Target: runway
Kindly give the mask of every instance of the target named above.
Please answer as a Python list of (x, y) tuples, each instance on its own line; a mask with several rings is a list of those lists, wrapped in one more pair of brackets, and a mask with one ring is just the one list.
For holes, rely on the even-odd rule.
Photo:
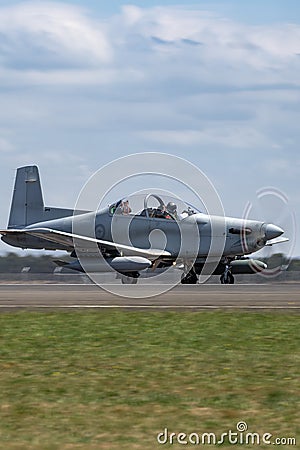
[[(230, 310), (271, 310), (300, 312), (300, 283), (285, 284), (260, 284), (214, 285), (210, 284), (204, 285), (178, 285), (165, 293), (154, 297), (140, 298), (121, 297), (106, 291), (93, 284), (0, 284), (0, 312), (22, 309), (30, 310), (39, 309), (43, 310), (60, 309), (64, 310), (77, 309), (106, 309), (115, 308), (144, 310), (148, 309), (165, 310), (213, 310), (217, 309)], [(149, 287), (136, 285), (137, 286), (118, 286), (122, 291), (123, 295), (129, 295), (134, 291), (138, 295), (145, 296)]]

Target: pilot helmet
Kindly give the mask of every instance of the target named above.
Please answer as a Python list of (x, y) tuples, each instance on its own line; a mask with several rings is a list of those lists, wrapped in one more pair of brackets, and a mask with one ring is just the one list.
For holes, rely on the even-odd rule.
[(174, 202), (170, 202), (168, 203), (166, 208), (169, 212), (174, 214), (176, 211), (177, 207), (175, 203)]

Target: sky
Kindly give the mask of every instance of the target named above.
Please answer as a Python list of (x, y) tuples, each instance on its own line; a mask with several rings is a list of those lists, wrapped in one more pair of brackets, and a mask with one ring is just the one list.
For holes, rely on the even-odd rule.
[[(142, 1), (136, 2), (83, 0), (47, 1), (0, 1), (0, 183), (1, 189), (0, 228), (6, 227), (16, 167), (36, 163), (40, 170), (46, 204), (53, 206), (72, 207), (83, 184), (94, 171), (114, 159), (133, 153), (156, 151), (183, 157), (199, 167), (213, 182), (222, 200), (227, 215), (241, 217), (247, 203), (253, 203), (259, 220), (271, 220), (292, 233), (291, 218), (294, 213), (297, 225), (300, 220), (300, 198), (299, 193), (300, 163), (299, 148), (300, 126), (300, 2), (296, 0), (211, 1)], [(270, 198), (269, 205), (261, 202), (256, 192), (270, 187), (283, 195), (287, 203), (282, 206)], [(300, 256), (300, 241), (293, 231), (293, 254)], [(0, 250), (9, 251), (9, 247), (1, 243)]]

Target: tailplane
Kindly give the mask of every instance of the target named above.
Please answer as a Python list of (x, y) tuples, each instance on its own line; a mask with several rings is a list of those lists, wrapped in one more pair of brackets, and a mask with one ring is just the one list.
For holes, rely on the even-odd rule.
[(44, 204), (39, 175), (39, 172), (37, 166), (26, 166), (17, 169), (10, 214), (9, 219), (8, 228), (23, 227), (32, 223), (41, 221), (43, 217)]
[[(45, 208), (40, 180), (38, 167), (34, 165), (22, 167), (17, 169), (9, 219), (8, 228), (21, 228), (34, 223), (61, 218), (73, 215), (74, 211), (73, 209), (66, 209), (60, 208), (46, 207)], [(80, 214), (87, 211), (76, 211), (76, 214)]]

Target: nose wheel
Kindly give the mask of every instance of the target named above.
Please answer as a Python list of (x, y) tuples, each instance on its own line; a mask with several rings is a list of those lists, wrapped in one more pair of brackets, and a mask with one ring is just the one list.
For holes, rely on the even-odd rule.
[(231, 272), (231, 268), (229, 264), (226, 264), (224, 273), (221, 275), (220, 280), (221, 284), (234, 284), (235, 280), (234, 277)]

